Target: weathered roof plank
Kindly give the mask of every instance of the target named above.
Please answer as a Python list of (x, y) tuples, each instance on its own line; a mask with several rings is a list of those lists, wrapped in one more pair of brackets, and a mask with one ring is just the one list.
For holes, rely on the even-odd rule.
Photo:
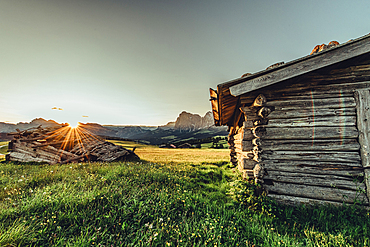
[(268, 73), (264, 73), (257, 77), (252, 77), (253, 79), (245, 81), (245, 78), (239, 83), (230, 87), (230, 93), (234, 96), (238, 96), (264, 87), (272, 85), (282, 81), (288, 79), (319, 69), (338, 63), (357, 56), (365, 54), (370, 52), (370, 35), (367, 35), (360, 38), (325, 51), (296, 60), (285, 64)]

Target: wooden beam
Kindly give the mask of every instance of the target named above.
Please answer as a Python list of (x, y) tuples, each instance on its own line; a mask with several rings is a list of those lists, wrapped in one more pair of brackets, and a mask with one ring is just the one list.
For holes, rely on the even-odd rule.
[(259, 94), (255, 99), (252, 105), (252, 107), (261, 107), (265, 105), (266, 101), (267, 101), (265, 96), (263, 94)]
[(250, 80), (245, 81), (230, 87), (230, 93), (234, 96), (238, 96), (265, 87), (269, 86), (288, 79), (302, 75), (306, 73), (326, 67), (370, 52), (370, 34), (352, 42), (340, 45), (334, 48), (312, 55), (307, 56), (301, 59), (288, 63), (277, 68), (269, 73), (263, 73), (261, 75)]
[(357, 105), (356, 107), (357, 111), (357, 125), (359, 133), (360, 152), (361, 156), (362, 165), (365, 169), (365, 182), (367, 189), (367, 196), (370, 201), (370, 156), (369, 158), (370, 152), (370, 128), (369, 124), (370, 120), (370, 93), (368, 89), (355, 90), (355, 97)]
[(292, 183), (309, 185), (316, 186), (332, 187), (350, 190), (356, 191), (359, 190), (365, 191), (365, 186), (362, 182), (354, 180), (353, 178), (347, 177), (335, 176), (337, 175), (310, 174), (302, 172), (288, 172), (272, 171), (268, 171), (268, 175), (263, 178), (268, 179), (279, 182)]
[(307, 108), (315, 109), (316, 108), (343, 108), (354, 107), (356, 106), (355, 99), (352, 97), (346, 97), (328, 98), (322, 99), (311, 97), (313, 98), (302, 99), (298, 99), (278, 100), (270, 101), (266, 103), (266, 106), (274, 106), (276, 111), (277, 110), (281, 110)]
[(326, 127), (333, 126), (354, 126), (356, 122), (356, 116), (349, 116), (343, 115), (345, 116), (324, 116), (316, 117), (318, 116), (313, 117), (313, 116), (299, 118), (295, 118), (269, 119), (268, 124), (269, 127), (299, 127), (328, 126)]
[[(358, 137), (358, 132), (356, 126), (347, 126), (317, 127), (316, 126), (310, 127), (269, 127), (268, 125), (265, 127), (256, 127), (252, 132), (255, 137), (257, 137), (268, 140), (288, 140), (303, 139), (307, 140), (324, 139), (353, 139)], [(244, 134), (244, 139), (248, 140), (249, 135)]]
[[(293, 196), (281, 195), (276, 194), (272, 194), (268, 197), (274, 198), (277, 202), (288, 205), (292, 205), (294, 206), (302, 204), (315, 205), (325, 205), (330, 204), (339, 207), (343, 207), (343, 203), (341, 202), (336, 202), (330, 201), (320, 200), (309, 198)], [(368, 209), (366, 210), (370, 210), (370, 208), (368, 207), (362, 206), (362, 207)]]
[(290, 118), (288, 119), (297, 118), (311, 117), (315, 118), (323, 116), (356, 116), (356, 108), (354, 107), (352, 108), (340, 108), (342, 109), (336, 108), (329, 109), (325, 108), (299, 108), (288, 110), (276, 110), (272, 112), (269, 116), (269, 121), (271, 121), (271, 119), (285, 119)]
[(295, 172), (311, 174), (334, 175), (354, 178), (357, 177), (364, 177), (363, 167), (358, 163), (331, 162), (315, 161), (304, 161), (274, 160), (263, 161), (263, 163), (268, 174), (270, 171), (290, 172)]
[(273, 160), (277, 160), (294, 161), (292, 160), (301, 161), (307, 161), (328, 162), (337, 162), (352, 163), (361, 164), (361, 158), (358, 152), (350, 152), (328, 151), (298, 151), (270, 151), (262, 152), (261, 157), (262, 161)]
[[(325, 150), (326, 151), (359, 151), (360, 145), (356, 139), (336, 139), (324, 140), (326, 139), (320, 140), (303, 140), (299, 139), (293, 140), (274, 140), (256, 139), (257, 145), (264, 151), (321, 151)], [(244, 141), (243, 144), (243, 152), (244, 150), (244, 145), (246, 146), (252, 141)]]
[(216, 91), (210, 88), (210, 98), (211, 104), (214, 120), (215, 125), (218, 126), (220, 125), (219, 106), (218, 108), (218, 95)]
[[(342, 87), (338, 86), (337, 90), (323, 91), (322, 90), (318, 91), (314, 91), (307, 89), (307, 88), (297, 92), (296, 91), (292, 92), (289, 92), (293, 90), (282, 91), (280, 92), (273, 91), (268, 93), (270, 101), (277, 100), (300, 100), (311, 99), (312, 101), (312, 98), (317, 99), (337, 98), (348, 97), (353, 97), (353, 93), (349, 92), (341, 93), (339, 88), (341, 88)], [(251, 92), (251, 94), (245, 94), (240, 96), (241, 100), (241, 104), (247, 104), (249, 103), (253, 100), (254, 96)]]
[(289, 195), (294, 196), (311, 198), (321, 200), (333, 201), (342, 202), (352, 203), (356, 201), (360, 204), (367, 205), (369, 202), (368, 198), (363, 193), (356, 191), (333, 188), (326, 187), (312, 186), (297, 184), (286, 183), (274, 182), (274, 185), (264, 185), (263, 187), (267, 189), (269, 193), (272, 192), (283, 195)]

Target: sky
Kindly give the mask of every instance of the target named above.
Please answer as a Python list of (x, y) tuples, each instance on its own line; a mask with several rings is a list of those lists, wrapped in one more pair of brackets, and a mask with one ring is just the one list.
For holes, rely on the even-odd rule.
[(364, 1), (350, 0), (322, 1), (277, 0), (273, 1), (231, 0), (186, 0), (182, 1), (166, 0), (0, 0), (0, 122), (28, 122), (35, 118), (52, 119), (61, 123), (84, 122), (120, 125), (162, 125), (175, 120), (182, 111), (203, 115), (211, 109), (209, 98), (209, 88), (216, 88), (218, 84), (235, 79), (248, 72), (255, 73), (277, 62), (288, 62), (309, 54), (314, 46), (334, 40), (342, 43), (370, 33), (370, 4), (368, 0)]

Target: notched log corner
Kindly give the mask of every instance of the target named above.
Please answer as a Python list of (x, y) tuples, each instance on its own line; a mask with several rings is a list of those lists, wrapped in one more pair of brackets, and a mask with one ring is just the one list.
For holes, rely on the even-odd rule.
[(133, 161), (140, 160), (133, 150), (129, 150), (106, 141), (93, 134), (84, 126), (80, 126), (76, 128), (72, 128), (68, 126), (64, 126), (48, 128), (42, 128), (41, 126), (24, 131), (19, 131), (8, 134), (13, 136), (13, 140), (8, 145), (10, 153), (6, 155), (6, 161), (31, 162), (39, 162), (51, 164), (61, 164), (77, 162), (104, 162)]

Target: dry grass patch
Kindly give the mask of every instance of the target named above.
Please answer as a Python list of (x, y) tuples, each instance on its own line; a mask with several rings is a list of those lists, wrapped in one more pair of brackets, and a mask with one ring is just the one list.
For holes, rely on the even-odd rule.
[(5, 160), (5, 156), (7, 149), (8, 142), (7, 141), (5, 142), (0, 142), (0, 161)]
[(135, 153), (143, 160), (156, 163), (188, 163), (199, 164), (204, 162), (209, 163), (224, 161), (229, 162), (229, 149), (176, 149), (158, 148), (157, 146), (149, 145), (126, 141), (110, 141), (129, 149), (136, 147)]
[(7, 141), (3, 141), (1, 142), (0, 140), (0, 147), (6, 145), (8, 145), (9, 142)]

